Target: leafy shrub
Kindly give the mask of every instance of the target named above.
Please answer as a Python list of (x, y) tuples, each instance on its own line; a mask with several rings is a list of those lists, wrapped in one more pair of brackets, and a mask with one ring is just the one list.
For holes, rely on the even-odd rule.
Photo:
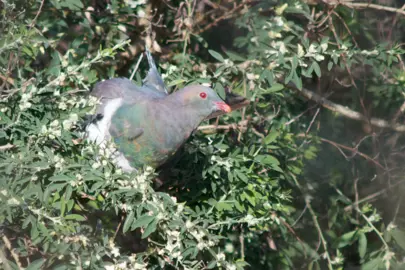
[[(404, 233), (393, 221), (386, 226), (377, 209), (358, 200), (357, 183), (346, 184), (349, 173), (347, 163), (336, 162), (337, 155), (324, 152), (321, 142), (346, 150), (344, 145), (325, 139), (318, 120), (319, 106), (313, 115), (303, 115), (317, 106), (308, 107), (302, 97), (313, 100), (347, 118), (363, 121), (370, 125), (402, 132), (400, 126), (378, 121), (322, 97), (323, 92), (308, 91), (316, 79), (321, 86), (334, 74), (358, 92), (359, 79), (355, 69), (363, 65), (370, 69), (368, 96), (374, 97), (373, 106), (378, 110), (386, 110), (402, 103), (403, 73), (400, 46), (375, 46), (371, 31), (362, 32), (361, 27), (366, 20), (351, 6), (330, 6), (330, 13), (323, 12), (321, 4), (316, 6), (294, 1), (185, 1), (95, 1), (75, 0), (27, 1), (25, 5), (16, 0), (1, 2), (2, 13), (0, 47), (1, 81), (0, 138), (1, 197), (0, 214), (3, 248), (0, 254), (4, 268), (55, 269), (83, 268), (88, 269), (209, 269), (213, 268), (232, 269), (295, 269), (304, 265), (310, 269), (341, 269), (347, 263), (362, 264), (364, 269), (400, 267), (404, 246)], [(145, 44), (160, 54), (160, 68), (167, 85), (174, 91), (189, 83), (209, 84), (223, 97), (228, 86), (251, 101), (251, 105), (200, 127), (184, 148), (179, 158), (161, 169), (146, 168), (137, 174), (124, 174), (109, 161), (113, 148), (101, 149), (83, 140), (82, 120), (94, 111), (97, 101), (87, 96), (95, 81), (118, 76), (130, 77), (135, 68), (135, 80), (139, 85), (148, 65), (135, 66)], [(362, 178), (374, 174), (381, 162), (362, 153), (351, 165), (362, 172)], [(327, 124), (337, 126), (333, 139), (345, 139), (343, 118), (324, 112)], [(232, 44), (221, 50), (218, 32), (232, 36)], [(360, 46), (352, 39), (356, 36), (368, 43)], [(159, 188), (154, 184), (156, 178), (165, 180)], [(321, 172), (328, 175), (327, 183), (321, 182)], [(387, 88), (381, 87), (385, 80), (392, 82)], [(355, 109), (362, 104), (351, 102), (350, 107)], [(324, 30), (317, 32), (325, 22), (330, 22)], [(336, 28), (346, 33), (338, 36)], [(382, 80), (376, 75), (385, 72)]]

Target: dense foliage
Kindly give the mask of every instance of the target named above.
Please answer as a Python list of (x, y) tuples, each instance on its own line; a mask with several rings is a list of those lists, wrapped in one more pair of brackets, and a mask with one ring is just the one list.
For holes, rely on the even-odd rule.
[[(405, 12), (395, 0), (364, 2), (217, 0), (154, 1), (116, 0), (1, 0), (0, 5), (0, 195), (1, 268), (8, 269), (340, 269), (358, 265), (365, 269), (404, 269), (405, 237), (401, 190), (404, 171), (403, 125), (405, 69), (402, 57), (404, 40)], [(146, 46), (151, 48), (167, 85), (174, 91), (190, 83), (208, 84), (223, 97), (228, 89), (250, 99), (248, 107), (202, 124), (181, 151), (179, 157), (157, 170), (145, 168), (138, 173), (128, 174), (115, 167), (110, 160), (114, 147), (102, 149), (83, 140), (83, 119), (94, 111), (97, 101), (87, 95), (96, 81), (116, 77), (132, 77), (139, 84), (148, 67), (144, 58), (136, 65)]]

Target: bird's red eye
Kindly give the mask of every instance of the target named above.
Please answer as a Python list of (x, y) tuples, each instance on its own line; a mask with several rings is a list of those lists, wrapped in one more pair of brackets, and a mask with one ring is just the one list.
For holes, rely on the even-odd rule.
[(202, 92), (199, 94), (201, 98), (205, 99), (207, 96), (208, 95), (204, 92)]

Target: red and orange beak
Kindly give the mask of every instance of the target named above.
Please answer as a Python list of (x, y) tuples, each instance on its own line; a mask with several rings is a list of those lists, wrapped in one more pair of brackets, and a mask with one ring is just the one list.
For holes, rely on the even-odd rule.
[(231, 107), (224, 102), (214, 102), (215, 106), (216, 104), (217, 109), (225, 112), (228, 113), (232, 111)]

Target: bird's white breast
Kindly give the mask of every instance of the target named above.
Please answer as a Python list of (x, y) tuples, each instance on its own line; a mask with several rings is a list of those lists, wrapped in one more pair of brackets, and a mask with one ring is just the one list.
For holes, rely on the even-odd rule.
[[(102, 148), (105, 148), (107, 142), (111, 137), (109, 130), (111, 124), (111, 120), (115, 112), (120, 108), (123, 103), (123, 98), (118, 98), (107, 101), (103, 111), (103, 118), (99, 121), (92, 123), (86, 127), (86, 139), (89, 141), (94, 143), (98, 145)], [(114, 157), (114, 162), (125, 171), (132, 171), (134, 170), (130, 165), (128, 160), (124, 157), (122, 153), (117, 153)]]

